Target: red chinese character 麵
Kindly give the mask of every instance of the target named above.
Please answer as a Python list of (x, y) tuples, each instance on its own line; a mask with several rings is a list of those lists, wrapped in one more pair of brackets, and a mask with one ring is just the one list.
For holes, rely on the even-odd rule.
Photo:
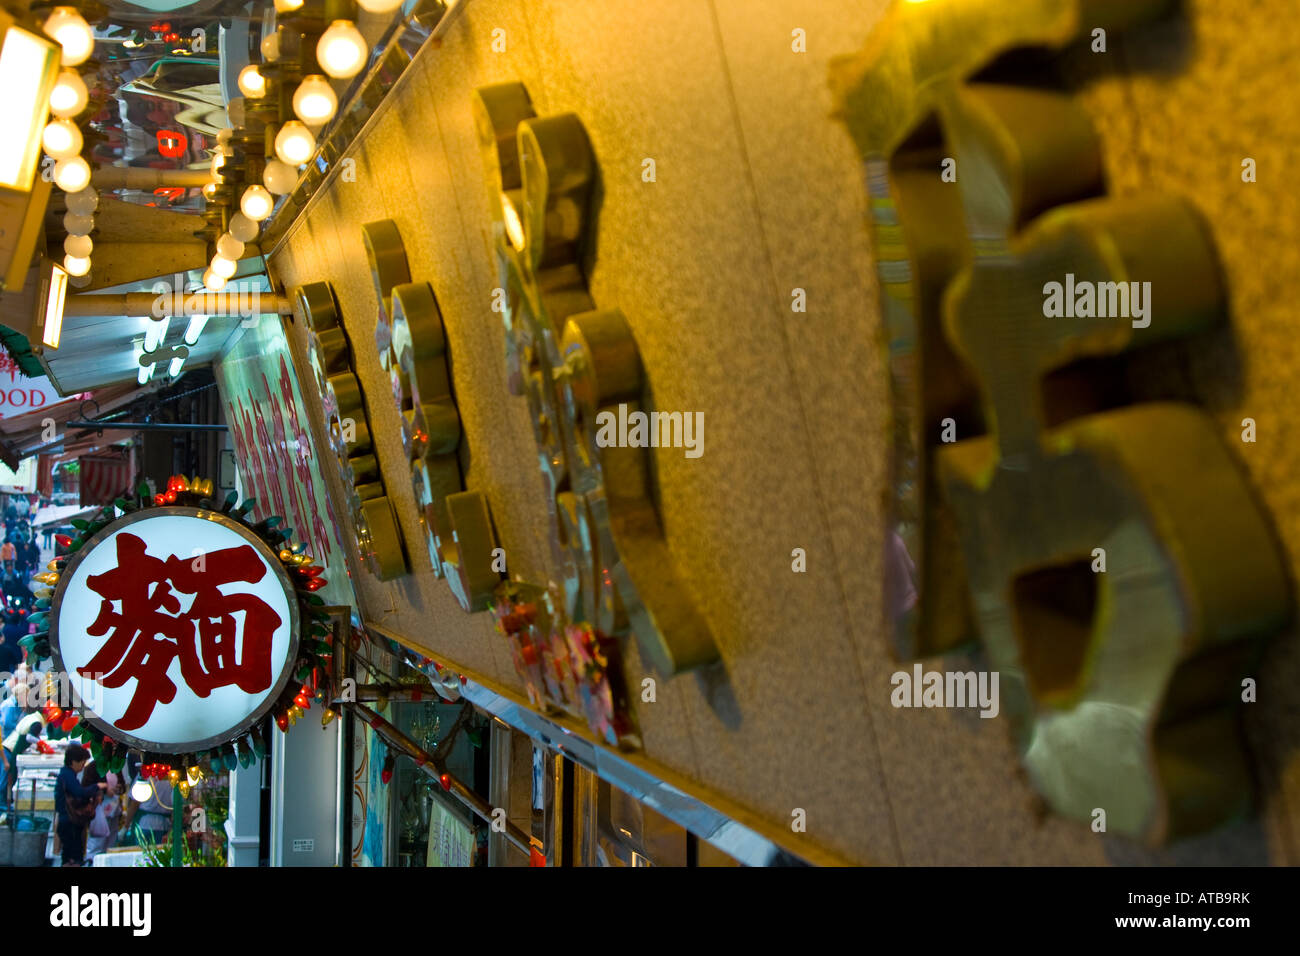
[[(169, 557), (164, 560), (147, 554), (146, 542), (126, 531), (117, 536), (117, 568), (87, 578), (88, 587), (103, 598), (99, 615), (86, 632), (92, 636), (110, 635), (93, 658), (77, 672), (110, 688), (119, 688), (132, 678), (138, 681), (130, 704), (116, 726), (129, 731), (145, 725), (158, 703), (171, 703), (178, 689), (166, 672), (179, 655), (182, 679), (198, 697), (207, 697), (214, 688), (235, 685), (250, 695), (266, 690), (272, 685), (271, 648), (273, 636), (282, 623), (281, 615), (255, 595), (245, 593), (223, 594), (218, 586), (239, 582), (257, 583), (267, 572), (265, 563), (249, 544), (217, 550), (192, 558)], [(182, 614), (178, 594), (194, 595), (190, 608)], [(243, 612), (242, 641), (235, 613)]]

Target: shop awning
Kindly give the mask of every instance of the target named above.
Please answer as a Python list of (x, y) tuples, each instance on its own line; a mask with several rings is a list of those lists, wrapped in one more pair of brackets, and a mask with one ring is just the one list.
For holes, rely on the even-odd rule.
[(80, 505), (52, 505), (37, 510), (29, 522), (34, 529), (48, 525), (65, 525), (73, 518), (90, 515), (99, 511), (98, 507), (87, 508)]

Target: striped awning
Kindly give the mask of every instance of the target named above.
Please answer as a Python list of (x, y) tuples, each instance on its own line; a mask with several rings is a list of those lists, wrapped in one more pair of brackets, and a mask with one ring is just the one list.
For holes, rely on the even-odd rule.
[(136, 469), (133, 452), (123, 455), (103, 455), (83, 456), (78, 459), (80, 466), (79, 484), (81, 505), (85, 507), (108, 504), (131, 489)]

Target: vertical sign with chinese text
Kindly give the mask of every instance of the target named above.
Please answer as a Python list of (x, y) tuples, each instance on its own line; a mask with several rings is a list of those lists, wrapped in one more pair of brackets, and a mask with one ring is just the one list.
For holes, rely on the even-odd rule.
[(240, 338), (214, 366), (235, 451), (242, 493), (257, 499), (256, 519), (279, 514), (293, 531), (293, 540), (305, 542), (317, 565), (324, 567), (329, 583), (319, 593), (329, 605), (355, 605), (340, 530), (339, 520), (323, 480), (300, 387), (279, 321), (273, 317), (264, 317), (243, 330)]

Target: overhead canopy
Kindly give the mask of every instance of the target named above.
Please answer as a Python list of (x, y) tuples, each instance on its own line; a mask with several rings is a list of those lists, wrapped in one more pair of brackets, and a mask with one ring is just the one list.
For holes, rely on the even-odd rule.
[(94, 514), (100, 510), (98, 506), (89, 508), (85, 508), (80, 505), (51, 505), (37, 510), (31, 518), (30, 523), (32, 527), (37, 528), (47, 525), (65, 525), (73, 518), (81, 516)]
[[(133, 381), (128, 384), (113, 385), (96, 391), (93, 403), (84, 403), (78, 398), (66, 400), (25, 414), (0, 419), (0, 455), (14, 468), (20, 459), (42, 447), (53, 456), (54, 463), (75, 459), (81, 455), (123, 440), (129, 435), (120, 431), (106, 432), (101, 436), (90, 430), (77, 430), (69, 434), (65, 424), (68, 420), (105, 414), (127, 404), (144, 391)], [(53, 420), (55, 439), (63, 439), (62, 444), (52, 446), (49, 435), (49, 419)]]
[[(115, 384), (135, 383), (140, 370), (136, 346), (158, 322), (147, 315), (123, 315), (119, 300), (124, 293), (152, 293), (164, 283), (169, 289), (177, 284), (174, 275), (165, 275), (68, 297), (58, 349), (38, 348), (38, 354), (56, 388), (63, 394), (88, 391)], [(220, 356), (228, 341), (238, 333), (245, 319), (239, 315), (210, 315), (194, 345), (183, 341), (192, 316), (174, 315), (168, 320), (162, 348), (185, 345), (190, 351), (183, 368), (190, 369), (209, 364)], [(270, 291), (270, 285), (260, 271), (260, 259), (241, 261), (231, 286), (237, 284), (248, 293), (256, 289), (259, 296)], [(86, 314), (96, 295), (104, 296), (102, 314)], [(197, 283), (198, 274), (182, 271), (182, 284)], [(164, 380), (166, 363), (155, 370), (154, 381)], [(256, 315), (247, 321), (260, 321)]]

